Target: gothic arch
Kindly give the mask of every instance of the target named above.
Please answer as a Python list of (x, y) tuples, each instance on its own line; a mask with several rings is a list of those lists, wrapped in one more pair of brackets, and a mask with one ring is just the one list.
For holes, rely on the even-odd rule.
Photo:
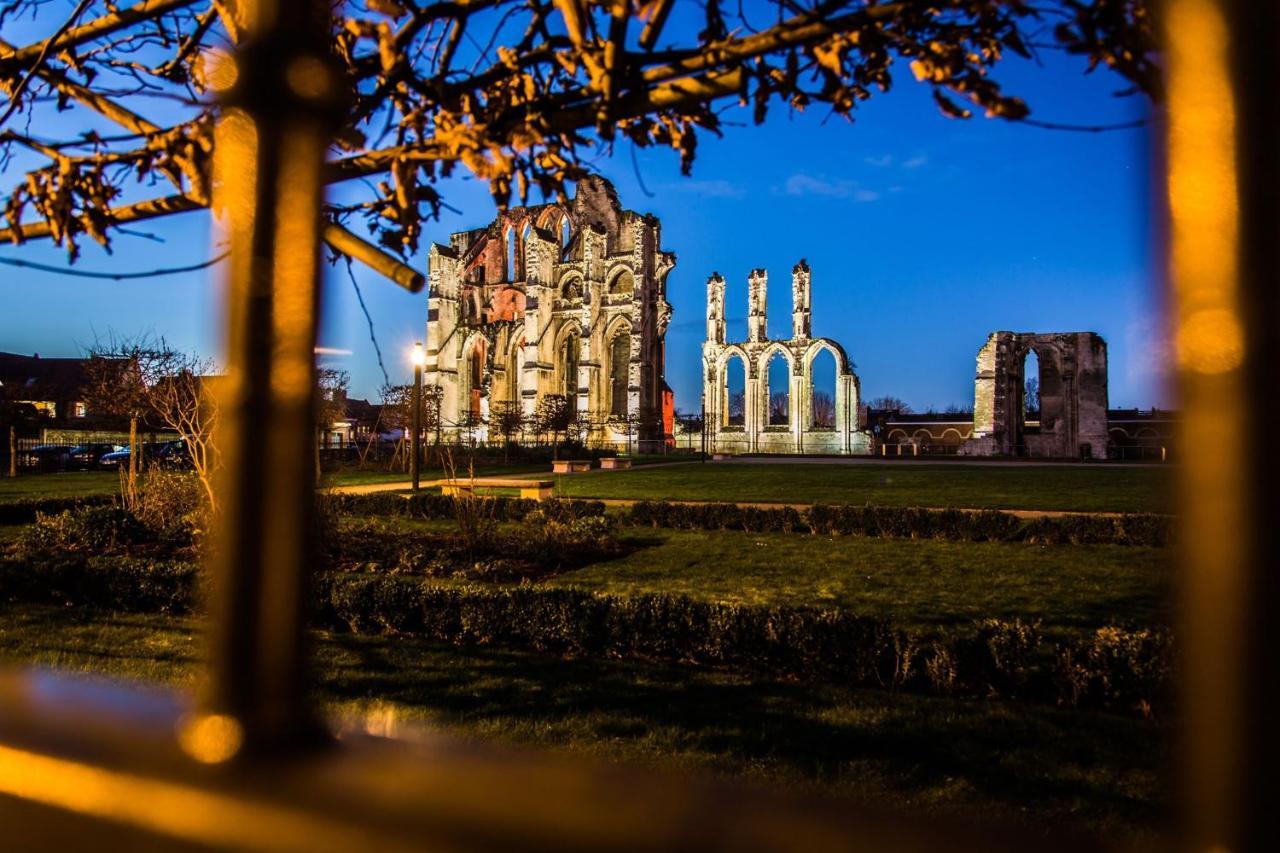
[(462, 350), (462, 378), (465, 391), (463, 404), (458, 414), (463, 415), (469, 412), (474, 418), (479, 418), (483, 411), (482, 401), (485, 390), (485, 377), (492, 374), (487, 370), (490, 354), (490, 345), (488, 340), (481, 332), (475, 332), (465, 339)]
[(503, 354), (504, 364), (505, 385), (501, 399), (506, 402), (519, 403), (523, 387), (524, 347), (524, 324), (517, 324), (510, 329), (509, 337)]
[[(719, 359), (716, 368), (715, 386), (717, 395), (714, 405), (718, 413), (719, 426), (745, 427), (747, 423), (747, 414), (751, 403), (749, 391), (750, 362), (746, 352), (735, 346), (726, 350)], [(735, 415), (729, 374), (731, 365), (735, 360), (741, 365), (742, 377), (741, 401), (737, 407), (739, 411)]]
[(583, 297), (585, 293), (584, 277), (580, 271), (570, 270), (561, 277), (557, 287), (557, 291), (561, 299), (566, 301)]
[(630, 369), (632, 353), (632, 340), (633, 328), (629, 319), (624, 316), (617, 316), (606, 328), (603, 339), (604, 345), (603, 361), (606, 366), (603, 387), (607, 394), (604, 407), (611, 416), (624, 416), (629, 414)]
[(554, 376), (554, 393), (564, 394), (569, 400), (571, 408), (576, 409), (578, 382), (577, 368), (580, 362), (582, 331), (580, 323), (575, 319), (567, 319), (562, 321), (556, 331), (553, 354)]
[(848, 358), (842, 347), (834, 341), (827, 339), (814, 339), (806, 349), (802, 360), (804, 375), (809, 375), (812, 371), (814, 361), (823, 350), (830, 352), (835, 360), (837, 371), (837, 376), (844, 376), (849, 374), (850, 370)]
[(606, 292), (611, 295), (634, 295), (635, 289), (635, 275), (628, 264), (620, 264), (608, 273)]
[(780, 342), (772, 342), (757, 355), (755, 366), (757, 375), (763, 378), (770, 362), (775, 355), (781, 353), (787, 363), (789, 375), (794, 376), (797, 372), (794, 356), (790, 350)]

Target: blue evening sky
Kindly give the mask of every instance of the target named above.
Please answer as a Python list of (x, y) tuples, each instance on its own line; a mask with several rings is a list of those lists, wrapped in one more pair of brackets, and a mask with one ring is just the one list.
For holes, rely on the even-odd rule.
[[(1164, 378), (1159, 252), (1155, 240), (1159, 188), (1151, 182), (1152, 133), (1144, 129), (1092, 134), (1050, 131), (980, 117), (965, 121), (945, 119), (899, 61), (894, 90), (863, 105), (853, 125), (820, 108), (795, 115), (776, 105), (764, 127), (751, 126), (749, 110), (727, 108), (724, 139), (702, 134), (692, 178), (681, 178), (676, 155), (668, 150), (636, 150), (625, 142), (593, 159), (593, 166), (616, 184), (624, 206), (660, 217), (664, 247), (679, 256), (667, 293), (676, 311), (667, 340), (667, 373), (679, 410), (697, 410), (706, 278), (716, 270), (726, 276), (730, 338), (745, 338), (746, 276), (754, 266), (769, 270), (770, 334), (790, 334), (790, 268), (803, 256), (812, 265), (814, 334), (838, 339), (856, 363), (865, 398), (896, 395), (918, 409), (971, 404), (975, 354), (991, 331), (1098, 331), (1109, 344), (1111, 404), (1146, 407), (1173, 403)], [(154, 331), (181, 347), (221, 355), (219, 270), (135, 282), (90, 281), (0, 266), (0, 350), (55, 356), (77, 355), (99, 335)], [(1124, 83), (1102, 72), (1086, 77), (1079, 63), (1051, 54), (1040, 65), (1009, 60), (996, 73), (1010, 92), (1024, 96), (1040, 120), (1091, 124), (1121, 122), (1149, 115), (1145, 99), (1112, 97)], [(199, 212), (133, 226), (157, 239), (118, 235), (111, 256), (89, 243), (79, 264), (83, 269), (128, 271), (190, 264), (210, 255), (209, 216)], [(383, 379), (346, 266), (326, 267), (323, 346), (350, 352), (324, 358), (351, 373), (354, 395), (375, 397)], [(426, 294), (411, 295), (357, 266), (357, 275), (392, 382), (407, 381), (409, 346), (424, 337)], [(484, 183), (456, 177), (439, 185), (448, 203), (460, 210), (426, 225), (427, 241), (447, 242), (449, 232), (486, 224), (495, 213)], [(45, 243), (0, 247), (0, 256), (63, 265), (65, 254)], [(22, 177), (13, 168), (0, 179), (3, 194)]]

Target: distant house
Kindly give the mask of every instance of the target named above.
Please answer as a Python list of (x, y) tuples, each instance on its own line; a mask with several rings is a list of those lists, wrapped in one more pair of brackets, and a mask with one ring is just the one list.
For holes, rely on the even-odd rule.
[(42, 358), (37, 354), (30, 356), (11, 353), (0, 353), (0, 396), (9, 403), (29, 406), (43, 418), (62, 423), (81, 421), (90, 415), (83, 391), (86, 384), (88, 359), (76, 358)]
[(344, 391), (335, 391), (334, 397), (326, 399), (323, 410), (327, 412), (329, 422), (319, 426), (319, 439), (321, 448), (338, 449), (367, 441), (382, 427), (380, 423), (381, 405), (375, 405), (364, 399), (355, 399), (347, 397)]

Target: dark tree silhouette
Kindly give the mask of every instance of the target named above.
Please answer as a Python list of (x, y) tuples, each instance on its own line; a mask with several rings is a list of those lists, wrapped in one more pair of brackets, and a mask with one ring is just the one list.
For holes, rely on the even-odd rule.
[(826, 392), (818, 391), (813, 393), (812, 400), (812, 415), (814, 427), (829, 428), (834, 427), (836, 423), (836, 411), (835, 402), (832, 396)]
[[(442, 202), (434, 181), (461, 168), (487, 183), (499, 208), (534, 191), (563, 199), (567, 184), (587, 172), (582, 158), (619, 139), (676, 150), (686, 174), (694, 161), (699, 131), (722, 132), (721, 99), (735, 99), (759, 124), (774, 106), (798, 110), (817, 106), (844, 117), (903, 77), (927, 87), (946, 116), (1024, 120), (1030, 107), (1002, 89), (996, 70), (1008, 53), (1031, 58), (1050, 49), (1080, 55), (1087, 69), (1104, 64), (1144, 93), (1159, 94), (1153, 25), (1146, 0), (881, 0), (769, 0), (767, 13), (718, 0), (700, 3), (701, 21), (670, 15), (675, 0), (333, 0), (333, 61), (348, 100), (327, 180), (353, 183), (351, 190), (327, 206), (327, 244), (400, 280), (421, 287), (421, 277), (395, 259), (419, 248), (423, 220), (439, 213)], [(220, 115), (216, 95), (237, 85), (236, 66), (224, 56), (247, 38), (245, 5), (231, 0), (83, 0), (61, 20), (44, 0), (0, 0), (0, 22), (25, 16), (48, 19), (48, 38), (20, 46), (0, 40), (0, 89), (9, 99), (0, 110), (0, 168), (11, 180), (0, 239), (52, 238), (74, 257), (84, 237), (106, 244), (128, 223), (213, 205), (211, 165)], [(318, 86), (326, 69), (315, 68), (294, 84)], [(138, 180), (165, 189), (150, 198), (136, 193)], [(164, 99), (167, 125), (155, 122), (157, 99)], [(115, 134), (100, 131), (103, 117), (119, 127)], [(373, 237), (368, 242), (348, 229), (357, 224)]]

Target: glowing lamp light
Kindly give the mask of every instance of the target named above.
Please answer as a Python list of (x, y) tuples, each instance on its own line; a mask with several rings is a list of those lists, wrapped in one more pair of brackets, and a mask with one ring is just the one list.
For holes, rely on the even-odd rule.
[(412, 364), (417, 367), (423, 367), (426, 363), (426, 357), (424, 348), (422, 342), (416, 342), (412, 351), (411, 360)]

